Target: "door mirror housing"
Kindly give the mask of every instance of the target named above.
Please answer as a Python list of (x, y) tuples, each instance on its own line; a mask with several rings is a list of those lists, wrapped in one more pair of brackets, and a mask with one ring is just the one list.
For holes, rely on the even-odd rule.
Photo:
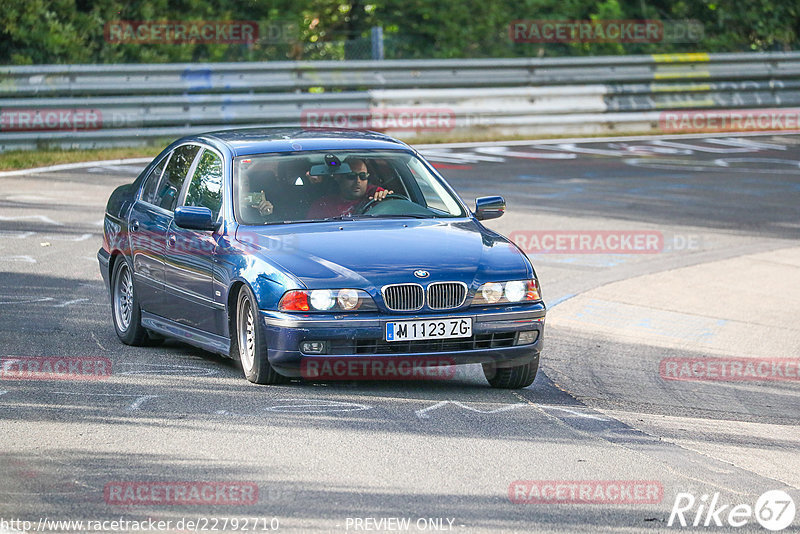
[(486, 220), (499, 218), (504, 214), (506, 204), (504, 198), (500, 196), (478, 197), (475, 202), (476, 206), (474, 214), (478, 220)]
[(210, 209), (206, 207), (192, 206), (181, 206), (176, 208), (174, 215), (175, 224), (182, 228), (203, 231), (214, 231), (219, 227), (219, 223), (213, 219), (213, 215)]

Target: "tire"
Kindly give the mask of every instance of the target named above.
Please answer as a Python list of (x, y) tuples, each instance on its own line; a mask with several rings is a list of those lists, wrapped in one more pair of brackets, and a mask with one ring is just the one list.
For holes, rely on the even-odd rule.
[(112, 275), (111, 290), (112, 318), (116, 332), (120, 340), (127, 345), (138, 346), (146, 345), (149, 341), (146, 330), (141, 323), (141, 312), (138, 300), (136, 296), (133, 280), (133, 271), (125, 256), (119, 258), (115, 263)]
[(247, 286), (243, 285), (240, 290), (237, 300), (234, 331), (231, 336), (231, 353), (240, 361), (244, 374), (248, 381), (258, 384), (279, 384), (288, 382), (288, 378), (278, 373), (270, 366), (267, 355), (267, 349), (262, 330), (258, 323), (258, 310), (254, 296)]
[(523, 365), (511, 367), (498, 367), (493, 363), (483, 364), (484, 375), (489, 383), (493, 388), (510, 389), (519, 389), (527, 387), (533, 383), (537, 375), (539, 363), (539, 356), (537, 352), (536, 357), (527, 363)]

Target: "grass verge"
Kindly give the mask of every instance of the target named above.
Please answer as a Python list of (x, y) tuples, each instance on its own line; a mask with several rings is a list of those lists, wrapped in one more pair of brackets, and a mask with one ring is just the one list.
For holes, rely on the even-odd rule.
[(22, 150), (0, 153), (0, 171), (15, 170), (70, 163), (144, 157), (155, 157), (164, 147), (148, 146), (141, 147), (76, 150)]

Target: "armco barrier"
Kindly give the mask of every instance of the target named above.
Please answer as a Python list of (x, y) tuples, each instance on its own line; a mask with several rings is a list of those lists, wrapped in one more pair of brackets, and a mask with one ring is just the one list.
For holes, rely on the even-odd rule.
[[(301, 126), (309, 111), (341, 110), (448, 109), (454, 117), (448, 134), (546, 135), (660, 131), (663, 111), (702, 110), (770, 109), (800, 107), (800, 52), (740, 54), (691, 54), (560, 58), (237, 63), (217, 64), (93, 65), (0, 67), (0, 151), (48, 146), (79, 147), (126, 145), (221, 128), (255, 126)], [(425, 131), (385, 128), (388, 132), (410, 137)]]

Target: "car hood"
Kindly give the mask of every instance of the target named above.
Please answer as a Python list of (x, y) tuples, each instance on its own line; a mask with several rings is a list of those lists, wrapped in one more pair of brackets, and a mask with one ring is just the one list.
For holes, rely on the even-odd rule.
[[(487, 280), (518, 279), (533, 276), (533, 271), (526, 257), (505, 238), (484, 228), (472, 219), (449, 221), (439, 219), (365, 220), (239, 227), (236, 236), (239, 241), (251, 244), (264, 260), (281, 268), (298, 279), (309, 288), (337, 288), (350, 287), (370, 290), (389, 284), (413, 282), (426, 284), (437, 281), (461, 281), (470, 286)], [(418, 270), (429, 271), (429, 276), (421, 280), (413, 273)]]

